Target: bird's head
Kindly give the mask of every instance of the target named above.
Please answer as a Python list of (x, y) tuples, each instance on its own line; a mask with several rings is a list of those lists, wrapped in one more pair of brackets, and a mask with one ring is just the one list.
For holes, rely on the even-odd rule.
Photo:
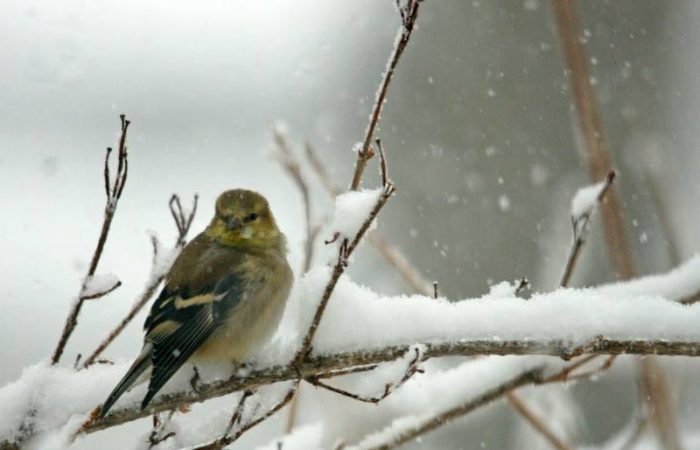
[(277, 226), (266, 199), (256, 192), (242, 189), (224, 191), (217, 199), (215, 207), (215, 216), (206, 231), (207, 235), (220, 244), (226, 246), (238, 246), (268, 248), (277, 247), (283, 244), (284, 239)]

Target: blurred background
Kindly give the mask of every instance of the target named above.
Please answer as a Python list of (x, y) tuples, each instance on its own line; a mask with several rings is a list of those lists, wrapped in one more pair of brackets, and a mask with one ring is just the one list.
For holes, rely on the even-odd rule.
[[(4, 318), (0, 333), (0, 385), (17, 378), (27, 366), (47, 357), (52, 351), (97, 240), (104, 202), (101, 173), (105, 147), (116, 143), (120, 112), (131, 120), (129, 177), (98, 273), (116, 273), (124, 285), (112, 295), (85, 307), (63, 362), (92, 347), (129, 308), (149, 276), (152, 231), (168, 246), (176, 236), (166, 202), (174, 191), (188, 204), (195, 192), (201, 197), (194, 232), (207, 225), (216, 195), (227, 188), (246, 187), (265, 193), (290, 240), (292, 264), (300, 268), (304, 238), (302, 198), (271, 154), (270, 126), (282, 120), (301, 160), (305, 141), (311, 143), (341, 186), (349, 184), (355, 156), (351, 149), (363, 136), (373, 99), (400, 21), (391, 1), (361, 0), (349, 2), (261, 0), (185, 2), (1, 0), (0, 35), (0, 206), (1, 216), (0, 301)], [(441, 293), (455, 300), (481, 295), (495, 282), (528, 276), (535, 291), (553, 290), (560, 278), (571, 239), (569, 201), (576, 188), (591, 182), (576, 143), (569, 84), (564, 69), (550, 2), (542, 0), (434, 0), (423, 3), (417, 28), (399, 66), (378, 131), (388, 156), (390, 175), (400, 190), (380, 220), (379, 231), (401, 250), (429, 280), (439, 280)], [(589, 0), (577, 3), (594, 85), (623, 196), (626, 225), (640, 274), (666, 271), (697, 251), (700, 152), (698, 148), (700, 4), (691, 0)], [(598, 382), (534, 392), (533, 399), (568, 418), (580, 444), (603, 445), (628, 422), (637, 402), (632, 361), (624, 362)], [(409, 448), (538, 448), (541, 444), (514, 413), (501, 404), (432, 434)], [(350, 269), (353, 279), (384, 293), (412, 292), (370, 245), (364, 245)], [(700, 396), (692, 382), (697, 362), (665, 359), (681, 426), (695, 424)], [(613, 281), (597, 220), (572, 284), (581, 286)], [(131, 358), (141, 339), (140, 316), (106, 353), (107, 357)], [(332, 213), (332, 202), (306, 165), (315, 222)], [(346, 403), (336, 399), (316, 408), (309, 399), (299, 420), (311, 422)], [(377, 425), (362, 422), (359, 406), (357, 418), (338, 433), (360, 436)], [(363, 185), (377, 187), (380, 178), (372, 160)], [(248, 438), (248, 445), (267, 440), (261, 433)], [(317, 262), (324, 263), (327, 256), (319, 245)]]

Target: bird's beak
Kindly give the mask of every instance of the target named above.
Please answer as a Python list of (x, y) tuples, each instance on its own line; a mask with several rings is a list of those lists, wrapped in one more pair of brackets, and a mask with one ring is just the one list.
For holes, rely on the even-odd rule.
[(227, 224), (228, 228), (232, 231), (236, 231), (241, 229), (241, 222), (236, 218), (232, 218), (228, 219)]

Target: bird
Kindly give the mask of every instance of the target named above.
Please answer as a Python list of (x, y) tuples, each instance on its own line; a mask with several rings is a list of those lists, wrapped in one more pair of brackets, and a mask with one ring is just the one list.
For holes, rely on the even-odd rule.
[(257, 192), (243, 189), (233, 189), (221, 193), (215, 202), (215, 214), (208, 227), (185, 246), (173, 263), (164, 280), (164, 286), (152, 306), (144, 325), (145, 336), (142, 350), (127, 372), (102, 405), (99, 417), (103, 418), (121, 396), (133, 386), (149, 379), (148, 388), (141, 404), (142, 411), (165, 384), (185, 362), (230, 362), (238, 366), (277, 329), (293, 283), (293, 275), (286, 257), (287, 249), (286, 238), (278, 228), (266, 199)]

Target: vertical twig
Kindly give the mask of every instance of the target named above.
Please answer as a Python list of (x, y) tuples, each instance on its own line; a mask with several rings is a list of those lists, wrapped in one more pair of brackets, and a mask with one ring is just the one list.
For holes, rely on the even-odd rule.
[[(553, 0), (555, 15), (558, 25), (559, 35), (573, 94), (574, 103), (577, 111), (578, 125), (584, 145), (584, 152), (592, 180), (602, 180), (613, 168), (612, 159), (607, 146), (593, 89), (590, 82), (591, 77), (586, 58), (580, 39), (580, 29), (572, 0)], [(609, 257), (612, 261), (618, 276), (622, 279), (630, 279), (635, 275), (635, 271), (631, 249), (626, 237), (619, 194), (614, 189), (601, 206)]]
[(306, 235), (304, 258), (302, 273), (306, 273), (310, 268), (312, 262), (313, 256), (314, 241), (317, 234), (312, 225), (312, 219), (310, 195), (308, 185), (302, 173), (300, 165), (294, 156), (290, 148), (287, 137), (283, 134), (279, 128), (273, 126), (272, 131), (273, 140), (277, 151), (276, 155), (277, 159), (295, 183), (302, 196), (302, 201), (304, 206)]
[(374, 156), (374, 152), (371, 147), (371, 143), (385, 103), (388, 89), (393, 77), (400, 58), (408, 43), (415, 26), (416, 21), (420, 4), (419, 0), (408, 0), (405, 6), (400, 5), (400, 0), (397, 0), (397, 4), (402, 23), (398, 33), (396, 42), (388, 61), (387, 68), (376, 94), (375, 99), (369, 121), (362, 144), (357, 153), (357, 157), (355, 167), (350, 187), (351, 191), (359, 188), (364, 170), (369, 160)]
[[(560, 287), (567, 287), (569, 283), (587, 236), (592, 210), (588, 210), (581, 217), (572, 217), (573, 238), (574, 242), (570, 250), (565, 269), (560, 282)], [(613, 183), (616, 176), (616, 171), (610, 171), (605, 178), (605, 183), (598, 196), (597, 203), (600, 204)]]
[(517, 412), (538, 432), (555, 448), (559, 450), (572, 450), (572, 448), (565, 443), (545, 425), (541, 418), (536, 415), (519, 397), (514, 391), (509, 391), (506, 395), (506, 397), (513, 409)]
[[(553, 0), (553, 7), (558, 27), (561, 45), (573, 92), (579, 126), (584, 143), (584, 150), (592, 179), (600, 179), (607, 172), (612, 171), (612, 159), (606, 143), (594, 91), (590, 82), (591, 78), (584, 49), (580, 40), (580, 28), (572, 0)], [(634, 277), (636, 272), (634, 267), (633, 256), (626, 237), (619, 195), (614, 190), (601, 207), (609, 258), (613, 263), (618, 276), (624, 280)], [(651, 362), (646, 362), (648, 358), (642, 361), (641, 370), (641, 377), (655, 377), (659, 381), (652, 386), (642, 382), (642, 386), (655, 388), (646, 392), (648, 401), (652, 404), (652, 410), (668, 412), (664, 420), (657, 420), (656, 425), (658, 435), (667, 449), (681, 448), (672, 414), (672, 409), (668, 403), (668, 388), (663, 379), (662, 368)]]
[(113, 218), (127, 178), (128, 170), (128, 159), (126, 141), (128, 128), (130, 124), (123, 113), (120, 117), (121, 123), (121, 136), (119, 140), (118, 159), (118, 165), (116, 175), (113, 183), (110, 178), (109, 159), (112, 149), (107, 147), (104, 166), (104, 178), (106, 198), (103, 223), (96, 247), (91, 260), (88, 271), (84, 279), (78, 299), (74, 303), (66, 321), (61, 335), (51, 358), (51, 364), (55, 365), (59, 362), (68, 341), (77, 324), (77, 319), (85, 299), (83, 294), (91, 277), (94, 275), (103, 252)]

